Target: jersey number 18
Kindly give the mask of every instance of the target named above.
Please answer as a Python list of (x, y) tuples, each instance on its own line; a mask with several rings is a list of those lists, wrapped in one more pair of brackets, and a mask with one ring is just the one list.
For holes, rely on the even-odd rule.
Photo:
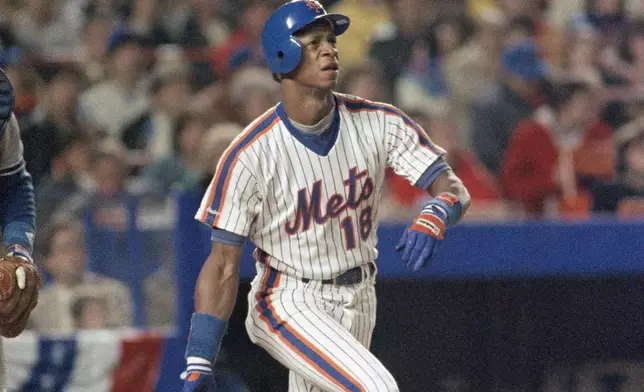
[[(372, 223), (372, 208), (369, 206), (362, 210), (359, 216), (358, 228), (360, 236), (363, 240), (367, 240), (371, 232), (373, 224)], [(344, 232), (346, 246), (348, 250), (354, 249), (356, 245), (356, 238), (353, 220), (353, 216), (348, 216), (341, 221), (341, 226)]]

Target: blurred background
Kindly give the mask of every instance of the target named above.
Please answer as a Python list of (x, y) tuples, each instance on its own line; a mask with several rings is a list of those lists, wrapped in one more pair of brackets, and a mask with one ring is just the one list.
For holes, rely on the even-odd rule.
[[(447, 160), (472, 193), (473, 207), (464, 222), (450, 230), (435, 266), (416, 274), (403, 269), (393, 248), (401, 232), (428, 196), (390, 171), (380, 209), (379, 312), (372, 350), (394, 374), (402, 391), (584, 391), (611, 392), (642, 391), (644, 380), (644, 259), (644, 19), (644, 6), (640, 0), (323, 0), (328, 11), (348, 14), (353, 25), (338, 43), (342, 68), (338, 91), (397, 105), (423, 126), (434, 142), (448, 150)], [(0, 0), (0, 64), (13, 82), (28, 169), (36, 187), (38, 226), (35, 258), (47, 279), (26, 334), (5, 342), (10, 391), (178, 391), (196, 276), (209, 248), (208, 230), (192, 218), (225, 146), (253, 119), (280, 100), (279, 87), (264, 66), (260, 44), (262, 25), (280, 0)], [(242, 267), (243, 283), (217, 369), (223, 391), (287, 391), (285, 370), (247, 340), (243, 325), (253, 264), (247, 252)]]

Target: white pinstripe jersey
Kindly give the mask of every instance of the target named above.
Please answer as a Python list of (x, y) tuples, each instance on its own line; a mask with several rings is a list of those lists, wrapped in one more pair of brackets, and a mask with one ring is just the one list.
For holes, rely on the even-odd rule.
[(422, 129), (396, 107), (336, 93), (336, 114), (330, 130), (330, 142), (325, 146), (313, 143), (309, 137), (298, 131), (287, 118), (281, 103), (270, 109), (251, 124), (232, 142), (219, 161), (216, 172), (196, 214), (196, 219), (214, 227), (247, 237), (268, 255), (266, 262), (275, 269), (290, 275), (315, 279), (328, 279), (354, 267), (374, 261), (376, 257), (378, 210), (387, 166), (415, 185), (445, 151), (432, 143)]

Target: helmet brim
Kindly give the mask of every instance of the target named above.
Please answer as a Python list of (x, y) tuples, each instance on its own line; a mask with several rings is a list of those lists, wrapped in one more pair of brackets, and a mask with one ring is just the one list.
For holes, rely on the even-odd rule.
[(321, 19), (330, 21), (333, 27), (333, 31), (336, 36), (342, 35), (348, 28), (350, 24), (350, 20), (347, 16), (340, 14), (330, 13), (332, 14), (325, 14), (315, 17), (314, 20), (321, 20)]

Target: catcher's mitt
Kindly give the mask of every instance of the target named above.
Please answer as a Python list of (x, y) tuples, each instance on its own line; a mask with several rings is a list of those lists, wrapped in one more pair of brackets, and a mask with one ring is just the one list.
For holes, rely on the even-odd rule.
[(38, 302), (38, 297), (40, 286), (40, 275), (35, 265), (21, 257), (15, 256), (5, 256), (0, 258), (0, 335), (4, 337), (11, 338), (18, 336), (25, 328), (31, 312)]

